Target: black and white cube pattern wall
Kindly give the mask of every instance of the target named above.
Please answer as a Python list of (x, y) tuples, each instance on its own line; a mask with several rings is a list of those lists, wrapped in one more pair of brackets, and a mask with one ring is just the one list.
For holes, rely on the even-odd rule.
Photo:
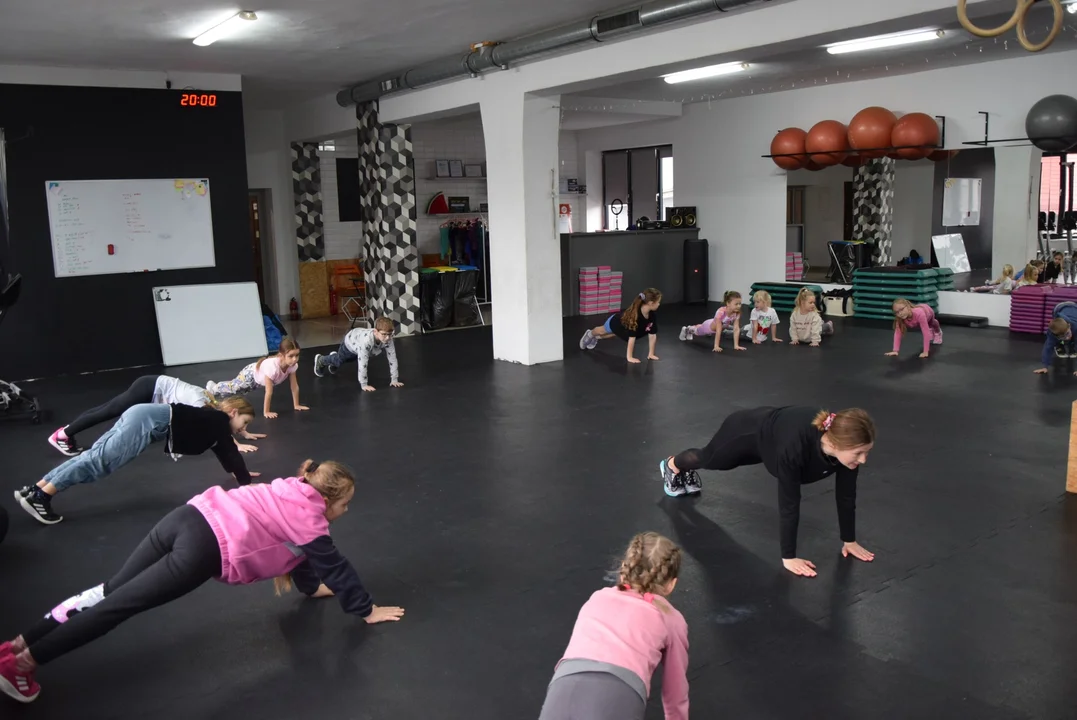
[(323, 209), (318, 145), (313, 143), (291, 143), (291, 149), (297, 249), (300, 262), (322, 260), (325, 254), (323, 224)]
[(357, 106), (357, 126), (359, 150), (360, 183), (365, 271), (369, 306), (376, 316), (388, 316), (398, 323), (400, 334), (420, 333), (419, 266), (413, 151), (410, 125), (380, 124), (377, 107), (370, 103)]
[(859, 167), (854, 179), (854, 218), (853, 239), (866, 241), (872, 243), (872, 264), (877, 267), (891, 264), (892, 246), (894, 182), (896, 161), (891, 158), (871, 159), (867, 164)]

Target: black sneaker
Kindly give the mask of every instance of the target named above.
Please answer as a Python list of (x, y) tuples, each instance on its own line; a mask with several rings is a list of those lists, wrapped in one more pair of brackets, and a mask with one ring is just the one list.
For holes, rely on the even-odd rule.
[(315, 376), (320, 378), (324, 376), (324, 359), (322, 354), (316, 354), (314, 358), (314, 372)]
[(683, 472), (684, 480), (684, 485), (685, 491), (689, 494), (700, 494), (702, 490), (701, 478), (695, 470), (688, 470)]
[(51, 508), (51, 497), (39, 488), (35, 487), (25, 496), (20, 495), (16, 490), (16, 498), (21, 507), (30, 515), (43, 524), (53, 525), (62, 521), (63, 517), (54, 513)]
[(15, 491), (14, 496), (17, 501), (20, 497), (23, 498), (28, 497), (30, 493), (31, 493), (35, 486), (27, 485)]
[[(331, 375), (335, 375), (338, 369), (338, 364), (328, 364), (327, 367)], [(329, 356), (336, 356), (338, 355), (337, 351), (333, 351)]]
[(684, 473), (674, 474), (669, 467), (668, 458), (660, 461), (660, 472), (663, 479), (665, 493), (672, 498), (686, 494), (687, 491), (685, 487)]

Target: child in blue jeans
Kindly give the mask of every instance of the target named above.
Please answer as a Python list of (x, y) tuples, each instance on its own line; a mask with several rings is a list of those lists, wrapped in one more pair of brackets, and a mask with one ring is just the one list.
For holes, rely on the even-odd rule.
[(334, 375), (342, 364), (354, 360), (358, 361), (358, 380), (363, 390), (367, 392), (376, 391), (368, 382), (368, 367), (370, 358), (384, 351), (389, 363), (391, 386), (395, 388), (404, 387), (399, 380), (399, 368), (393, 340), (394, 328), (393, 322), (390, 318), (382, 317), (375, 322), (374, 328), (356, 328), (347, 333), (338, 350), (326, 355), (316, 355), (314, 371), (316, 376), (323, 377), (326, 369)]
[(1057, 304), (1052, 314), (1053, 318), (1049, 325), (1041, 357), (1042, 367), (1033, 372), (1040, 374), (1047, 373), (1052, 363), (1052, 356), (1073, 358), (1077, 356), (1077, 348), (1075, 348), (1075, 330), (1077, 330), (1077, 303), (1068, 301)]

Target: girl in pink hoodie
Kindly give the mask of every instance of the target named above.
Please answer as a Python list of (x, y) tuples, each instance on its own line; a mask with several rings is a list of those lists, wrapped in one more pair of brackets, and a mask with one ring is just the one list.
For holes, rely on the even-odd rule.
[(648, 531), (633, 537), (621, 565), (618, 586), (596, 591), (580, 611), (568, 646), (554, 673), (539, 720), (570, 720), (578, 717), (593, 720), (643, 720), (652, 676), (659, 662), (664, 662), (663, 699), (666, 720), (688, 720), (688, 649), (687, 626), (683, 617), (666, 599), (676, 586), (682, 551), (669, 538)]
[(308, 459), (299, 470), (299, 476), (227, 491), (215, 486), (166, 516), (139, 545), (118, 573), (105, 583), (67, 599), (15, 640), (0, 644), (0, 691), (25, 704), (33, 701), (41, 691), (33, 676), (38, 667), (93, 641), (135, 615), (184, 596), (213, 578), (228, 584), (246, 584), (274, 578), (279, 591), (294, 584), (305, 594), (317, 597), (336, 595), (346, 612), (360, 616), (368, 623), (399, 620), (405, 612), (401, 607), (376, 607), (349, 561), (336, 549), (329, 535), (329, 524), (344, 515), (354, 494), (354, 479), (348, 470), (336, 462), (316, 463)]
[(927, 305), (914, 304), (903, 298), (898, 298), (893, 303), (892, 309), (895, 317), (893, 350), (885, 354), (889, 356), (898, 356), (900, 349), (902, 337), (907, 329), (919, 328), (923, 336), (923, 350), (919, 357), (924, 358), (929, 357), (930, 344), (941, 345), (943, 337), (941, 327), (931, 307)]

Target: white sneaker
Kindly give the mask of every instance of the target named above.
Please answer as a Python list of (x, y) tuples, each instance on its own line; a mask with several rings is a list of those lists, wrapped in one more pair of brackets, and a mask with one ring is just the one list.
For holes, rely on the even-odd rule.
[(682, 326), (678, 337), (680, 341), (684, 342), (688, 340), (689, 336), (689, 330), (688, 326)]
[(592, 331), (589, 329), (584, 333), (579, 342), (579, 346), (581, 350), (587, 350), (592, 336)]
[(217, 383), (213, 381), (208, 381), (205, 387), (206, 391), (212, 395), (216, 395), (217, 389)]

